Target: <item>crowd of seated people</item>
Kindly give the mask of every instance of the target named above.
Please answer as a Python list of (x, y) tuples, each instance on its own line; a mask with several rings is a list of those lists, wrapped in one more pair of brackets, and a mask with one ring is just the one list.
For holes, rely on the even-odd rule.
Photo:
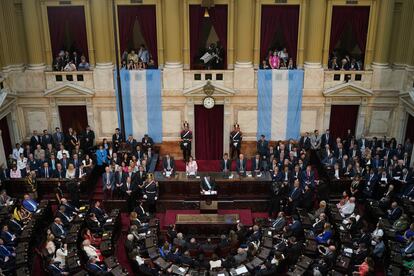
[(78, 135), (75, 130), (69, 127), (68, 133), (63, 133), (58, 126), (53, 134), (49, 134), (48, 130), (44, 130), (41, 136), (35, 129), (29, 143), (23, 147), (20, 143), (16, 143), (15, 147), (9, 156), (7, 164), (7, 168), (2, 168), (1, 178), (5, 179), (22, 178), (27, 178), (30, 186), (36, 191), (36, 177), (41, 178), (58, 178), (75, 179), (82, 178), (86, 175), (90, 174), (94, 165), (93, 156), (93, 149), (95, 137), (94, 133), (88, 125), (86, 130)]
[(142, 44), (137, 52), (133, 48), (129, 53), (126, 49), (122, 54), (121, 59), (121, 69), (132, 70), (153, 69), (157, 69), (155, 62), (151, 55), (151, 54), (145, 46), (146, 45)]
[(75, 71), (86, 71), (90, 70), (90, 66), (86, 59), (87, 58), (83, 55), (79, 56), (77, 52), (75, 51), (71, 54), (66, 50), (61, 50), (58, 55), (55, 59), (53, 65), (53, 70), (56, 71), (68, 71), (66, 72)]
[(334, 52), (331, 56), (329, 60), (328, 67), (328, 69), (333, 70), (337, 70), (356, 71), (363, 70), (363, 68), (362, 61), (358, 60), (355, 59), (357, 58), (352, 57), (348, 54), (343, 54), (345, 55), (341, 56), (336, 52)]
[(286, 48), (282, 48), (279, 52), (277, 49), (271, 50), (269, 50), (267, 57), (263, 60), (261, 66), (260, 64), (260, 69), (286, 69), (290, 70), (292, 69), (296, 69), (292, 56), (290, 58)]

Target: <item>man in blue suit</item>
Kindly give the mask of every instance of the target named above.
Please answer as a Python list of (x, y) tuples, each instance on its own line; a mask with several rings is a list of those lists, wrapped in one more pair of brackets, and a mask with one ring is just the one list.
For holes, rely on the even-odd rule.
[(86, 266), (86, 269), (90, 272), (94, 274), (92, 275), (97, 275), (99, 272), (99, 275), (105, 275), (109, 272), (107, 268), (103, 265), (99, 265), (97, 262), (97, 260), (95, 257), (91, 257), (88, 262)]
[(109, 166), (105, 166), (105, 171), (102, 176), (103, 186), (103, 190), (105, 199), (112, 199), (112, 195), (115, 185), (115, 176), (113, 172), (111, 170)]
[(262, 134), (260, 139), (257, 143), (257, 151), (260, 155), (262, 159), (263, 160), (267, 160), (267, 158), (269, 155), (269, 144), (267, 140), (265, 139), (265, 135)]
[(290, 213), (293, 213), (299, 205), (301, 193), (300, 184), (298, 179), (297, 178), (294, 182), (294, 186), (291, 190), (289, 194), (289, 199), (288, 197)]
[(60, 239), (64, 239), (66, 236), (66, 232), (64, 228), (63, 224), (60, 218), (55, 218), (54, 222), (51, 224), (50, 228), (52, 233), (56, 238)]

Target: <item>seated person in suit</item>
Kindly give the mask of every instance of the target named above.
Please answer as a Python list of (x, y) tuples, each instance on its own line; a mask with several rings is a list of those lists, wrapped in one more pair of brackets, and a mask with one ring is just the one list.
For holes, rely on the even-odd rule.
[(56, 178), (65, 178), (66, 176), (66, 169), (63, 168), (61, 163), (57, 163), (56, 166), (56, 170), (53, 171), (53, 177)]
[(56, 238), (60, 239), (64, 239), (66, 236), (66, 232), (64, 228), (64, 226), (60, 218), (56, 217), (58, 218), (55, 218), (53, 223), (51, 224), (50, 228), (52, 233)]
[(86, 266), (86, 270), (94, 274), (95, 275), (112, 275), (110, 274), (109, 274), (109, 270), (103, 265), (98, 264), (98, 259), (95, 257), (90, 257), (88, 262)]
[(33, 213), (37, 211), (38, 207), (38, 203), (29, 196), (29, 194), (25, 194), (23, 199), (22, 204), (25, 209), (31, 213)]
[(282, 230), (285, 226), (286, 224), (286, 220), (284, 212), (279, 212), (278, 216), (272, 223), (272, 228), (273, 228), (278, 232)]
[(47, 268), (47, 269), (51, 276), (58, 276), (65, 275), (69, 275), (69, 272), (65, 271), (61, 266), (61, 264), (60, 262), (56, 262), (54, 258), (50, 258), (48, 267)]
[(101, 224), (103, 224), (106, 220), (108, 217), (108, 216), (105, 211), (101, 206), (101, 202), (99, 200), (95, 202), (93, 206), (90, 210), (90, 213), (94, 213)]
[(203, 192), (210, 191), (214, 191), (216, 187), (215, 188), (215, 184), (214, 179), (213, 179), (209, 176), (203, 176), (201, 180), (201, 189)]
[(262, 162), (260, 158), (260, 154), (256, 154), (254, 158), (252, 158), (252, 171), (254, 171), (254, 173), (259, 174), (263, 169)]
[(65, 228), (68, 229), (69, 225), (72, 221), (73, 220), (73, 216), (67, 214), (65, 206), (61, 205), (56, 213), (56, 217), (60, 218)]
[(186, 164), (186, 171), (187, 175), (191, 176), (195, 176), (197, 173), (198, 168), (197, 163), (193, 158), (191, 155), (189, 158), (189, 160)]
[(387, 209), (388, 217), (388, 218), (390, 221), (392, 223), (398, 219), (399, 219), (403, 212), (403, 210), (399, 207), (397, 202), (394, 201), (391, 205), (391, 207), (388, 211)]
[(229, 158), (229, 157), (227, 153), (225, 153), (222, 160), (220, 162), (220, 170), (225, 174), (229, 174), (232, 168), (231, 169), (232, 162)]
[(167, 176), (168, 173), (170, 175), (174, 173), (175, 171), (175, 163), (173, 158), (168, 154), (164, 157), (163, 162), (163, 168), (164, 172)]
[(246, 159), (245, 159), (243, 154), (240, 154), (239, 157), (236, 162), (236, 168), (237, 172), (241, 175), (245, 175), (247, 170), (247, 163)]
[(142, 221), (147, 222), (149, 220), (150, 216), (150, 214), (144, 209), (143, 202), (144, 201), (140, 200), (138, 205), (134, 210), (137, 214), (139, 219)]
[(91, 232), (94, 233), (98, 233), (102, 232), (102, 225), (103, 225), (97, 218), (95, 214), (96, 213), (90, 213), (88, 217), (86, 219), (86, 225)]
[(49, 167), (49, 163), (46, 161), (45, 161), (42, 168), (40, 168), (40, 177), (43, 178), (50, 178), (52, 177), (54, 173), (52, 169)]

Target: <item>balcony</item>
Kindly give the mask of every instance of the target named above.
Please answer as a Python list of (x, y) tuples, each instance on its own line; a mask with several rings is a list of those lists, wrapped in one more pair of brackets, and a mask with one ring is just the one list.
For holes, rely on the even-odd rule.
[(213, 85), (216, 84), (232, 89), (233, 87), (233, 80), (234, 70), (184, 70), (184, 89), (188, 89), (199, 85), (206, 82), (206, 81), (210, 81)]
[(57, 88), (68, 85), (76, 86), (87, 89), (92, 90), (94, 89), (93, 71), (81, 71), (67, 72), (47, 71), (45, 72), (46, 86), (46, 90), (56, 89)]
[(324, 88), (325, 90), (336, 86), (341, 84), (348, 83), (352, 83), (362, 88), (368, 89), (372, 89), (372, 83), (373, 71), (333, 71), (325, 70), (324, 73)]

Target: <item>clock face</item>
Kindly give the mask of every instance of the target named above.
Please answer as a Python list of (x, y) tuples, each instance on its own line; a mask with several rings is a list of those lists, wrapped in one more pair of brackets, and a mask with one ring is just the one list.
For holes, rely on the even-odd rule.
[(215, 103), (215, 101), (213, 97), (206, 97), (205, 99), (204, 97), (203, 103), (204, 107), (208, 109), (210, 109), (214, 107)]

